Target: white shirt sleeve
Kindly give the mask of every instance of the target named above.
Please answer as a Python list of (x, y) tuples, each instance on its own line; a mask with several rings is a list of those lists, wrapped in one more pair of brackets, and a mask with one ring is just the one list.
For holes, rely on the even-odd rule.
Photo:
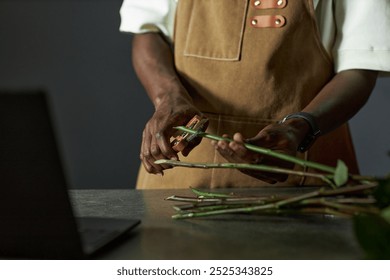
[(167, 38), (172, 39), (173, 34), (174, 18), (176, 7), (176, 0), (124, 0), (120, 9), (121, 23), (119, 28), (121, 32), (137, 33), (158, 32), (162, 32)]
[[(350, 69), (366, 69), (390, 72), (390, 37), (387, 32), (390, 28), (390, 0), (313, 0), (323, 45), (333, 59), (336, 73)], [(121, 20), (120, 31), (134, 33), (161, 32), (172, 41), (177, 0), (124, 0), (120, 10)]]
[(389, 34), (390, 26), (390, 0), (341, 0), (333, 0), (334, 4), (336, 36), (332, 51), (336, 72), (351, 69), (368, 69), (388, 72), (390, 69), (390, 38)]

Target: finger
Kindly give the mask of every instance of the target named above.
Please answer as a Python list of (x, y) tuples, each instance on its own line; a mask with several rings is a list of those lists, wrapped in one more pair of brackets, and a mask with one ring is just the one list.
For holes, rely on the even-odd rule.
[(234, 150), (230, 148), (230, 144), (226, 141), (221, 140), (217, 142), (215, 147), (216, 149), (222, 157), (224, 157), (227, 161), (232, 162), (241, 163), (242, 161), (239, 156), (236, 155)]
[[(234, 149), (229, 147), (233, 146), (234, 147), (235, 145), (240, 146), (242, 145), (240, 145), (234, 142), (232, 142), (225, 146), (226, 143), (220, 142), (217, 143), (219, 144), (215, 147), (221, 155), (222, 156), (228, 161), (230, 162), (241, 163), (249, 163), (245, 157), (244, 158), (237, 154)], [(240, 169), (241, 172), (245, 174), (250, 176), (268, 183), (273, 184), (277, 182), (276, 180), (267, 176), (266, 173), (259, 171), (248, 169)], [(235, 144), (232, 145), (232, 143), (235, 143)]]
[(236, 142), (240, 143), (244, 143), (245, 141), (243, 135), (240, 133), (235, 133), (233, 136), (233, 140)]
[(245, 147), (242, 143), (239, 143), (234, 141), (229, 143), (228, 144), (229, 149), (233, 151), (234, 155), (234, 156), (238, 157), (242, 159), (242, 161), (249, 161), (249, 156), (251, 152), (247, 149)]
[[(214, 146), (215, 150), (217, 150), (220, 154), (222, 156), (227, 160), (230, 161), (230, 157), (233, 153), (233, 151), (230, 151), (228, 147), (228, 142), (224, 140), (212, 140), (211, 144)], [(229, 138), (229, 136), (227, 134), (223, 134), (222, 137), (225, 138)]]
[(153, 166), (145, 159), (143, 157), (142, 162), (142, 164), (147, 172), (153, 174), (158, 174), (163, 175), (163, 172), (159, 172), (155, 170)]
[(156, 170), (160, 170), (169, 169), (173, 167), (169, 165), (159, 164), (155, 164), (155, 161), (161, 159), (166, 159), (165, 155), (162, 152), (159, 145), (158, 145), (156, 137), (152, 137), (151, 140), (150, 151), (152, 158), (151, 156), (150, 162)]
[[(242, 143), (224, 141), (225, 140), (221, 140), (216, 143), (216, 148), (219, 153), (227, 160), (230, 162), (241, 163), (245, 163), (247, 162), (245, 158), (246, 152), (247, 154), (247, 149), (244, 147)], [(224, 134), (223, 137), (225, 138), (229, 138), (228, 134)]]
[[(178, 160), (178, 158), (177, 153), (173, 150), (169, 141), (168, 137), (164, 136), (165, 135), (161, 132), (157, 132), (155, 135), (156, 142), (163, 156), (162, 158), (173, 160)], [(159, 160), (161, 158), (160, 156)]]
[(271, 148), (271, 146), (275, 143), (272, 140), (274, 136), (273, 134), (271, 135), (269, 134), (267, 130), (263, 129), (255, 136), (244, 140), (245, 143), (251, 144), (265, 148)]
[[(161, 166), (154, 164), (155, 159), (153, 155), (152, 154), (152, 138), (150, 134), (146, 128), (143, 133), (143, 137), (141, 151), (141, 159), (143, 164), (148, 173), (159, 174), (157, 173), (163, 174), (163, 169)], [(153, 153), (156, 153), (155, 149)]]
[(147, 133), (146, 128), (143, 130), (142, 137), (140, 154), (140, 158), (145, 169), (148, 173), (155, 173), (155, 171), (153, 167), (149, 162), (147, 159), (148, 155), (149, 138)]
[[(261, 164), (276, 166), (278, 166), (272, 158), (268, 158), (258, 153), (253, 152), (247, 149), (244, 145), (245, 141), (243, 136), (239, 133), (233, 134), (233, 142), (221, 141), (216, 142), (215, 146), (218, 151), (227, 161), (232, 162), (238, 163)], [(275, 184), (279, 181), (285, 181), (287, 177), (285, 174), (271, 173), (249, 169), (240, 169), (241, 172), (245, 174), (271, 184)], [(227, 135), (223, 135), (223, 137), (227, 137)]]
[[(236, 154), (241, 156), (242, 159), (251, 164), (267, 164), (265, 161), (266, 158), (258, 153), (253, 152), (246, 149), (244, 145), (245, 141), (243, 135), (239, 133), (234, 133), (233, 138), (234, 142), (230, 143), (230, 147), (234, 150)], [(256, 177), (256, 178), (271, 184), (275, 184), (277, 182), (281, 180), (285, 180), (283, 174), (270, 173), (258, 171), (246, 169), (241, 171), (244, 173)]]
[(262, 161), (263, 157), (261, 154), (249, 150), (243, 145), (245, 144), (244, 137), (239, 133), (235, 133), (233, 137), (233, 142), (229, 143), (230, 148), (234, 151), (235, 155), (241, 158), (242, 161), (247, 163), (254, 164), (258, 164)]

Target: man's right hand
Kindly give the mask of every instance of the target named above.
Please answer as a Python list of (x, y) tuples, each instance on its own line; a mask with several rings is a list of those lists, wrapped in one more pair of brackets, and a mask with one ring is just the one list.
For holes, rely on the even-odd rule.
[[(184, 125), (196, 114), (201, 115), (201, 113), (185, 98), (172, 100), (169, 98), (170, 94), (166, 94), (169, 97), (162, 99), (156, 107), (156, 111), (146, 125), (143, 132), (140, 158), (147, 172), (155, 174), (163, 174), (163, 170), (171, 167), (167, 165), (162, 165), (154, 164), (155, 161), (159, 159), (170, 159), (179, 160), (177, 152), (172, 149), (170, 139), (177, 131), (172, 127)], [(187, 146), (182, 152), (185, 157), (200, 141)]]
[[(140, 157), (147, 172), (155, 174), (163, 174), (163, 170), (171, 167), (167, 166), (155, 165), (154, 161), (161, 159), (178, 159), (177, 153), (171, 148), (170, 139), (176, 132), (172, 127), (184, 125), (195, 115), (202, 116), (198, 109), (193, 105), (191, 97), (183, 85), (175, 70), (173, 54), (169, 44), (160, 33), (137, 34), (133, 38), (132, 60), (134, 68), (138, 76), (155, 108), (155, 112), (151, 118), (147, 123), (143, 132), (142, 143)], [(200, 141), (199, 139), (198, 142), (192, 143), (181, 152), (185, 157)]]

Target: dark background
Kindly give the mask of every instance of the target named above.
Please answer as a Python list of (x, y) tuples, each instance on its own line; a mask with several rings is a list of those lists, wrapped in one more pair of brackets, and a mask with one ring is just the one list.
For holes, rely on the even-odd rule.
[[(133, 188), (139, 164), (138, 157), (142, 130), (145, 123), (152, 113), (153, 109), (135, 75), (132, 68), (130, 55), (131, 35), (119, 32), (120, 17), (119, 12), (122, 0), (0, 0), (0, 89), (44, 88), (50, 93), (53, 113), (67, 172), (71, 186), (75, 188)], [(385, 175), (390, 172), (390, 109), (390, 78), (380, 78), (368, 105), (350, 122), (362, 173), (366, 175)]]

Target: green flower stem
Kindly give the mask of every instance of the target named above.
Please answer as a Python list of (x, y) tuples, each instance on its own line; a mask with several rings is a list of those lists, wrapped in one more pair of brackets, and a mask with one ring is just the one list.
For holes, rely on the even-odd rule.
[[(272, 196), (266, 197), (242, 197), (223, 199), (215, 199), (211, 201), (206, 198), (194, 198), (190, 201), (188, 197), (172, 196), (166, 199), (181, 202), (194, 202), (190, 204), (175, 205), (174, 209), (179, 212), (197, 211), (195, 212), (224, 209), (229, 208), (246, 207), (250, 205), (263, 205), (267, 203), (274, 202), (282, 199), (283, 198), (276, 199)], [(372, 206), (375, 202), (375, 200), (371, 198), (355, 198), (357, 197), (345, 198), (320, 197), (318, 198), (311, 198), (300, 201), (300, 205), (305, 205), (324, 206), (344, 209), (348, 212), (361, 212), (378, 213), (378, 209)], [(369, 207), (357, 207), (357, 205), (366, 205)]]
[(230, 194), (218, 193), (212, 192), (208, 192), (204, 191), (194, 188), (190, 188), (193, 193), (194, 193), (200, 197), (214, 197), (212, 198), (219, 197), (224, 197), (224, 198), (228, 197), (232, 197), (234, 195)]
[(368, 184), (352, 186), (349, 186), (336, 189), (329, 190), (321, 189), (321, 195), (326, 196), (333, 196), (346, 194), (351, 193), (361, 193), (367, 191), (369, 191), (378, 186), (378, 184), (376, 183), (372, 183)]
[(302, 195), (296, 196), (284, 200), (278, 201), (280, 202), (275, 203), (276, 208), (278, 208), (288, 204), (290, 204), (301, 201), (306, 199), (315, 197), (320, 195), (321, 194), (321, 190), (317, 191), (315, 191), (307, 193)]
[[(332, 208), (332, 206), (322, 205), (326, 207), (318, 207), (320, 206), (310, 207), (291, 208), (281, 209), (275, 208), (269, 209), (257, 210), (257, 213), (266, 214), (297, 214), (301, 213), (310, 214), (332, 214), (332, 215), (348, 217), (352, 216), (356, 212), (350, 211), (346, 211), (346, 209), (339, 207)], [(188, 215), (193, 215), (204, 212), (213, 211), (223, 211), (227, 209), (234, 209), (238, 207), (234, 207), (227, 205), (214, 205), (210, 206), (204, 206), (204, 207), (185, 210), (178, 210), (179, 213), (175, 215), (176, 220), (177, 219), (183, 218), (179, 216)], [(370, 213), (363, 209), (364, 212), (358, 212), (361, 213)], [(246, 207), (244, 204), (242, 207)]]
[(222, 210), (231, 208), (232, 209), (242, 207), (246, 207), (249, 205), (243, 205), (245, 204), (239, 205), (229, 205), (226, 204), (222, 205), (213, 205), (198, 207), (194, 206), (193, 208), (186, 209), (182, 209), (178, 211), (181, 214), (191, 213), (195, 213), (211, 211)]
[(261, 210), (274, 208), (276, 207), (272, 204), (269, 204), (261, 206), (239, 207), (241, 208), (228, 209), (214, 210), (210, 211), (198, 212), (199, 213), (193, 212), (181, 214), (180, 213), (172, 216), (173, 219), (183, 219), (187, 218), (200, 217), (217, 215), (235, 213), (248, 212), (252, 212), (257, 210)]
[(366, 198), (356, 198), (353, 197), (349, 198), (339, 198), (335, 200), (339, 203), (350, 204), (366, 204), (368, 205), (373, 204), (377, 201), (373, 198), (368, 197)]
[(181, 202), (188, 202), (200, 204), (201, 203), (210, 203), (227, 204), (248, 203), (259, 203), (272, 201), (276, 201), (281, 199), (285, 199), (284, 197), (282, 198), (277, 199), (273, 197), (240, 197), (222, 198), (218, 198), (206, 197), (206, 198), (198, 196), (199, 197), (194, 197), (178, 196), (174, 195), (174, 196), (167, 197), (165, 200)]
[[(295, 214), (299, 213), (314, 214), (331, 214), (339, 216), (351, 216), (357, 213), (366, 213), (379, 214), (379, 209), (372, 207), (368, 208), (351, 205), (345, 205), (338, 203), (333, 203), (326, 200), (322, 198), (318, 198), (303, 200), (300, 204), (293, 208), (279, 208), (261, 209), (256, 211), (265, 214)], [(187, 207), (182, 207), (174, 208), (180, 213), (175, 216), (184, 215), (194, 215), (195, 213), (199, 213), (213, 211), (223, 211), (227, 209), (234, 209), (243, 208), (251, 206), (243, 204), (241, 205), (231, 205), (227, 204), (219, 205), (215, 205), (201, 206), (201, 207), (194, 205), (187, 205)]]
[[(374, 183), (370, 185), (362, 185), (349, 187), (345, 187), (333, 190), (328, 190), (323, 188), (301, 195), (294, 196), (260, 205), (252, 205), (241, 207), (231, 207), (222, 209), (217, 207), (210, 210), (204, 211), (196, 211), (181, 213), (172, 216), (172, 218), (177, 219), (181, 219), (197, 217), (201, 217), (217, 215), (237, 213), (245, 213), (257, 211), (273, 210), (278, 209), (287, 205), (294, 204), (300, 204), (304, 201), (308, 201), (310, 199), (326, 196), (331, 196), (347, 194), (352, 193), (361, 193), (370, 190), (376, 186)], [(349, 206), (347, 205), (340, 207), (340, 203), (326, 203), (320, 202), (327, 208), (333, 208), (335, 211), (342, 212), (349, 215), (354, 214), (360, 209), (355, 208), (353, 213), (345, 210), (350, 210)], [(205, 198), (196, 198), (201, 200)], [(351, 207), (357, 207), (356, 205)]]
[(350, 175), (350, 177), (351, 179), (365, 184), (369, 184), (373, 182), (376, 182), (380, 179), (374, 176), (365, 176), (353, 174), (354, 175)]
[[(250, 144), (244, 143), (244, 146), (249, 150), (273, 157), (296, 164), (300, 165), (304, 167), (309, 167), (314, 169), (323, 171), (329, 173), (334, 174), (336, 170), (334, 167), (332, 167), (318, 163), (304, 160), (293, 156), (291, 156), (273, 151), (272, 150), (260, 147)], [(232, 142), (233, 140), (229, 138), (226, 138), (203, 132), (190, 129), (184, 126), (179, 126), (174, 128), (175, 129), (202, 137), (218, 141), (223, 140), (223, 141)]]
[(334, 183), (326, 176), (323, 174), (313, 173), (298, 171), (271, 166), (255, 164), (237, 163), (201, 163), (185, 162), (174, 160), (161, 159), (154, 162), (156, 164), (165, 164), (173, 166), (185, 167), (190, 168), (200, 168), (205, 169), (214, 168), (247, 169), (256, 170), (266, 172), (275, 173), (279, 173), (293, 175), (312, 177), (320, 179), (326, 183), (334, 187)]
[(285, 199), (292, 196), (284, 195), (279, 195), (263, 196), (259, 196), (255, 195), (247, 196), (237, 195), (233, 193), (227, 194), (211, 192), (207, 191), (208, 192), (196, 188), (190, 187), (191, 191), (199, 197), (206, 198), (224, 197), (220, 195), (222, 195), (226, 196), (225, 201), (229, 201), (238, 200), (242, 201), (243, 200), (253, 200), (251, 199), (258, 200), (258, 199), (265, 200), (276, 200)]
[(315, 199), (310, 199), (302, 201), (301, 204), (305, 205), (312, 204), (325, 206), (337, 209), (347, 213), (352, 214), (351, 215), (359, 213), (365, 213), (378, 214), (379, 212), (378, 208), (372, 207), (364, 207), (353, 205), (347, 205), (340, 203), (331, 201), (327, 199), (323, 198), (319, 198)]
[(208, 202), (218, 202), (222, 201), (218, 198), (210, 198), (194, 197), (176, 196), (175, 195), (165, 198), (165, 200), (175, 201), (184, 202), (191, 202), (195, 203)]
[(251, 212), (270, 209), (277, 209), (282, 206), (300, 201), (301, 200), (319, 195), (320, 191), (311, 192), (306, 194), (294, 197), (289, 198), (275, 203), (270, 203), (263, 205), (258, 205), (245, 207), (241, 207), (224, 209), (199, 212), (180, 213), (172, 216), (173, 219), (179, 219), (196, 217), (200, 217), (216, 215), (236, 213), (240, 213)]

